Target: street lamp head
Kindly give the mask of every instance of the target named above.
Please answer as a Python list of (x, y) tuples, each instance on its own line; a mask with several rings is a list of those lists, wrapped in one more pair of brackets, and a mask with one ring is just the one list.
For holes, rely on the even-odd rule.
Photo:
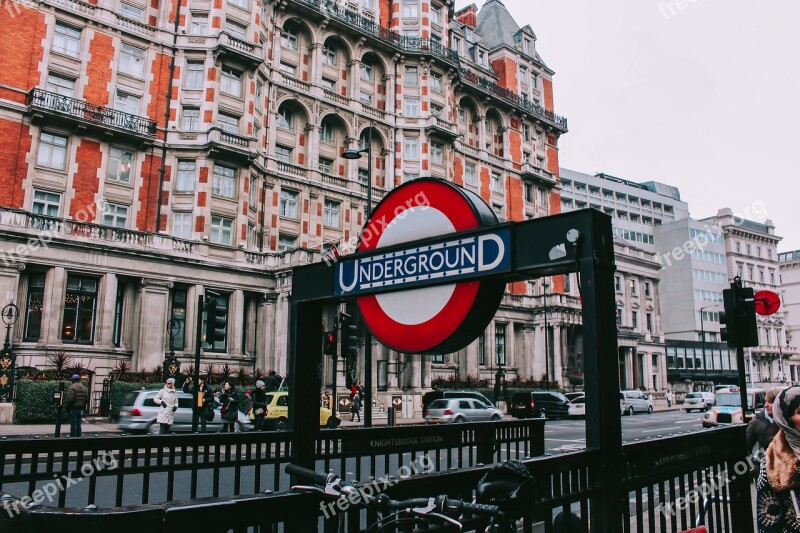
[(367, 149), (361, 150), (348, 149), (343, 152), (342, 155), (343, 158), (353, 160), (360, 159), (363, 153), (367, 153)]

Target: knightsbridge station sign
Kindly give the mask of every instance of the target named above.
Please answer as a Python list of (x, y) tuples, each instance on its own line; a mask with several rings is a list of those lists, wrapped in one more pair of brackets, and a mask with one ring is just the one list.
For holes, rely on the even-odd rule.
[(340, 258), (336, 266), (333, 294), (340, 297), (355, 296), (364, 322), (378, 340), (393, 349), (408, 353), (448, 353), (465, 347), (488, 325), (501, 301), (505, 285), (501, 274), (511, 271), (511, 226), (499, 224), (495, 213), (478, 195), (445, 181), (433, 179), (419, 179), (401, 185), (380, 202), (362, 230), (356, 256)]

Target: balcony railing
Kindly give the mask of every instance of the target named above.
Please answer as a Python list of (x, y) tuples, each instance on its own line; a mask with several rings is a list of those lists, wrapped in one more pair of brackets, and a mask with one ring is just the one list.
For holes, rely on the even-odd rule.
[(287, 174), (294, 176), (297, 176), (305, 178), (308, 176), (308, 170), (304, 167), (291, 163), (280, 161), (276, 162), (278, 171)]
[(96, 8), (92, 4), (78, 0), (43, 0), (48, 4), (85, 16), (94, 16)]
[(311, 85), (307, 82), (288, 76), (284, 74), (280, 74), (282, 83), (287, 86), (296, 89), (306, 92), (311, 92)]
[(556, 182), (554, 175), (545, 169), (536, 166), (529, 163), (523, 163), (521, 172), (524, 177), (528, 177), (540, 180), (549, 184), (554, 185)]
[(324, 173), (320, 173), (322, 183), (346, 189), (348, 186), (348, 180), (344, 178)]
[(384, 111), (368, 105), (364, 103), (362, 107), (365, 114), (384, 121), (386, 113)]
[(246, 157), (251, 160), (256, 158), (257, 154), (255, 147), (256, 139), (225, 131), (218, 128), (214, 127), (209, 129), (208, 134), (209, 147), (224, 150), (235, 156)]
[(459, 136), (456, 125), (436, 116), (431, 116), (428, 120), (427, 129), (432, 130), (444, 135), (449, 138), (454, 139)]
[(501, 86), (489, 79), (463, 67), (460, 67), (460, 78), (468, 84), (483, 91), (499, 98), (509, 103), (526, 112), (545, 120), (565, 132), (567, 131), (567, 119), (541, 107), (538, 102), (530, 100), (523, 96), (521, 96), (511, 90)]
[(327, 99), (334, 101), (342, 105), (347, 106), (348, 104), (348, 98), (328, 89), (324, 89), (324, 94)]
[(91, 223), (36, 214), (25, 211), (6, 208), (0, 208), (0, 225), (33, 230), (39, 233), (43, 241), (48, 242), (55, 237), (88, 239), (94, 241), (102, 241), (127, 247), (167, 250), (189, 253), (193, 252), (193, 242), (164, 235), (107, 226)]
[(28, 104), (29, 110), (37, 110), (63, 117), (67, 117), (109, 128), (144, 136), (153, 137), (156, 131), (156, 122), (144, 117), (130, 114), (106, 107), (39, 89), (34, 87), (28, 95)]
[(219, 34), (217, 47), (217, 51), (234, 53), (247, 62), (255, 64), (262, 61), (260, 45), (237, 38), (224, 31)]
[(156, 36), (156, 28), (138, 21), (133, 20), (123, 16), (116, 14), (116, 21), (117, 27), (130, 32), (139, 34), (152, 39)]

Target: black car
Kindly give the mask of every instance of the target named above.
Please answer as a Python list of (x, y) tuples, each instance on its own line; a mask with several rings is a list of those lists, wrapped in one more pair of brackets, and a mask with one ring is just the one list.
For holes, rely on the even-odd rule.
[(434, 390), (423, 395), (422, 401), (423, 405), (423, 409), (427, 409), (432, 402), (439, 399), (466, 398), (473, 399), (492, 407), (494, 406), (492, 402), (481, 393), (476, 391), (443, 390)]
[(552, 418), (569, 416), (569, 401), (562, 393), (553, 391), (527, 391), (513, 394), (509, 403), (509, 414), (519, 419), (537, 417), (543, 417)]

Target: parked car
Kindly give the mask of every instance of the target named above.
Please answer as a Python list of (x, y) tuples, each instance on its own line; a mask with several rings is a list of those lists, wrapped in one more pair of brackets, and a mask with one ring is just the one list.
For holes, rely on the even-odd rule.
[[(156, 421), (158, 413), (161, 408), (152, 401), (159, 390), (150, 389), (146, 390), (133, 391), (126, 396), (122, 403), (117, 428), (122, 431), (156, 434), (159, 432), (159, 425)], [(170, 432), (191, 432), (193, 415), (192, 402), (192, 395), (178, 391), (178, 408), (174, 415), (174, 420)], [(215, 405), (215, 415), (212, 421), (207, 422), (207, 432), (219, 432), (222, 428), (222, 420), (219, 410), (221, 405)], [(238, 410), (238, 420), (235, 426), (237, 431), (247, 431), (252, 429), (253, 425), (244, 412)]]
[[(267, 407), (268, 411), (264, 421), (267, 429), (275, 429), (281, 431), (287, 429), (288, 419), (288, 391), (266, 392), (267, 400)], [(325, 406), (320, 406), (318, 425), (330, 428), (336, 428), (341, 422), (338, 412), (334, 418), (331, 409)]]
[(729, 385), (722, 384), (718, 385), (715, 385), (714, 390), (715, 395), (718, 392), (723, 389), (727, 389), (738, 388), (738, 385)]
[(570, 400), (568, 407), (568, 413), (570, 417), (581, 417), (585, 416), (585, 396), (583, 395)]
[(482, 402), (488, 406), (492, 407), (495, 405), (480, 392), (459, 390), (434, 390), (423, 395), (422, 401), (423, 405), (423, 410), (429, 406), (434, 401), (439, 399), (460, 398), (471, 398)]
[(565, 395), (556, 391), (527, 391), (513, 394), (509, 403), (509, 414), (520, 419), (536, 417), (545, 417), (552, 418), (569, 416), (568, 409), (569, 401)]
[(568, 392), (563, 395), (570, 401), (580, 397), (585, 396), (585, 392)]
[[(702, 422), (703, 428), (708, 428), (716, 426), (720, 424), (729, 424), (744, 423), (749, 421), (749, 415), (747, 421), (744, 417), (741, 407), (741, 399), (740, 390), (737, 386), (732, 388), (722, 389), (717, 393), (715, 405), (703, 417)], [(766, 393), (763, 389), (747, 389), (746, 393), (747, 403), (747, 409), (750, 410), (764, 408)]]
[(691, 410), (705, 411), (709, 410), (715, 403), (715, 394), (708, 392), (695, 392), (686, 394), (684, 401), (684, 408), (688, 414)]
[(646, 412), (652, 415), (653, 411), (653, 406), (649, 399), (642, 391), (636, 390), (628, 390), (620, 392), (621, 406), (621, 412), (632, 415), (636, 412)]
[(502, 419), (503, 413), (495, 407), (486, 404), (479, 400), (468, 398), (448, 398), (435, 400), (423, 411), (423, 416), (427, 423), (451, 423), (485, 421), (496, 421)]

